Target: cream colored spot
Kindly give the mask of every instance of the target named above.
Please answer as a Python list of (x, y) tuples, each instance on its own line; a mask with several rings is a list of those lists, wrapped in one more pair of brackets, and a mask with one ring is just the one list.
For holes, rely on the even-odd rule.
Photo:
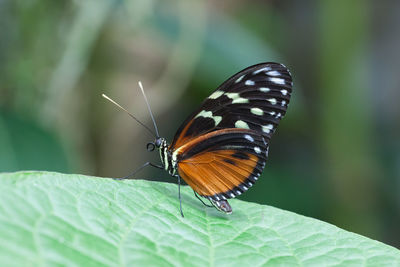
[(254, 147), (254, 151), (258, 154), (262, 153), (261, 152), (261, 149), (258, 147)]
[(271, 124), (267, 124), (269, 125), (263, 126), (262, 127), (263, 132), (267, 133), (271, 133), (269, 132), (273, 129), (273, 125)]
[(255, 82), (251, 80), (247, 80), (245, 83), (245, 85), (251, 86), (255, 84)]
[(231, 99), (235, 99), (240, 97), (239, 93), (225, 93), (226, 96)]
[(224, 94), (224, 92), (219, 90), (217, 91), (216, 91), (207, 98), (214, 99), (215, 99), (219, 97)]
[(262, 116), (264, 113), (264, 111), (262, 109), (258, 108), (251, 108), (250, 112), (251, 110), (251, 114), (252, 113), (256, 115), (258, 115)]
[(246, 75), (243, 75), (239, 77), (235, 82), (236, 83), (240, 82), (244, 77)]
[(251, 142), (254, 142), (254, 138), (251, 136), (246, 134), (245, 136), (244, 134), (245, 139), (246, 139)]
[(232, 104), (243, 103), (248, 103), (249, 101), (248, 99), (240, 97), (239, 93), (225, 93), (225, 94), (228, 98), (232, 99)]
[(258, 89), (262, 92), (269, 92), (270, 90), (271, 89), (264, 87), (262, 87)]
[(271, 76), (279, 76), (280, 74), (280, 72), (276, 71), (267, 71), (269, 72), (265, 73)]
[(271, 69), (271, 67), (265, 67), (260, 69), (259, 69), (253, 72), (253, 74), (257, 74), (264, 71), (270, 71)]
[(288, 91), (284, 89), (281, 90), (282, 95), (287, 95)]
[(277, 101), (275, 98), (271, 98), (267, 100), (273, 105), (274, 105), (278, 102)]
[(238, 128), (249, 129), (249, 127), (247, 123), (241, 120), (239, 120), (235, 122), (235, 127)]
[(278, 78), (272, 77), (274, 78), (269, 78), (270, 81), (276, 84), (282, 85), (286, 84), (285, 83), (284, 79), (280, 78)]
[(221, 121), (222, 119), (222, 116), (213, 116), (213, 113), (211, 111), (207, 111), (203, 110), (194, 118), (201, 117), (210, 118), (214, 120), (215, 124), (216, 127)]
[(222, 118), (222, 116), (214, 116), (213, 118), (215, 122), (215, 126), (216, 126), (221, 122)]

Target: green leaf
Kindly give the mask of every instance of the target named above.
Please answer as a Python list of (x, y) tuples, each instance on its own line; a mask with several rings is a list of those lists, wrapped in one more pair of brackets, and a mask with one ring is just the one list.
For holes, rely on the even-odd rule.
[(230, 216), (220, 213), (214, 209), (205, 207), (194, 197), (190, 187), (181, 188), (185, 218), (180, 217), (176, 185), (139, 180), (123, 181), (78, 175), (68, 175), (46, 172), (21, 172), (0, 175), (0, 266), (76, 265), (83, 266), (263, 266), (290, 265), (317, 266), (348, 265), (363, 266), (400, 266), (400, 253), (397, 249), (359, 235), (342, 230), (332, 225), (313, 219), (275, 208), (236, 200), (230, 200), (234, 211)]

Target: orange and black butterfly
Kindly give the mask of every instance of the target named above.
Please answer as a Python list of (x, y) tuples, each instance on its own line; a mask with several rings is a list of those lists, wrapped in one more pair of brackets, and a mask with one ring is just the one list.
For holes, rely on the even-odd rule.
[[(155, 141), (147, 145), (148, 150), (159, 149), (162, 166), (159, 166), (148, 162), (139, 169), (148, 166), (153, 166), (164, 169), (171, 175), (178, 178), (180, 199), (180, 181), (181, 177), (193, 190), (195, 194), (203, 204), (208, 206), (201, 198), (208, 199), (213, 206), (222, 212), (231, 213), (232, 209), (227, 200), (237, 196), (248, 190), (257, 180), (265, 166), (268, 154), (270, 139), (281, 119), (285, 114), (289, 103), (293, 85), (290, 72), (284, 65), (270, 62), (251, 66), (232, 76), (221, 85), (207, 98), (203, 102), (200, 107), (185, 120), (178, 130), (171, 144), (159, 135), (153, 116), (149, 107), (156, 131)], [(183, 217), (182, 207), (179, 208)], [(139, 122), (151, 132), (148, 127)]]

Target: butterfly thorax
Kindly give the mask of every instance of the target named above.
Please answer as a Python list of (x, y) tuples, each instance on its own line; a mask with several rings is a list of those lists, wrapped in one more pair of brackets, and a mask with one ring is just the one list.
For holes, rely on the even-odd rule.
[(161, 138), (161, 144), (159, 148), (161, 161), (165, 170), (172, 176), (176, 176), (177, 164), (176, 160), (173, 160), (172, 154), (170, 150), (169, 149), (169, 145), (165, 139), (163, 138)]

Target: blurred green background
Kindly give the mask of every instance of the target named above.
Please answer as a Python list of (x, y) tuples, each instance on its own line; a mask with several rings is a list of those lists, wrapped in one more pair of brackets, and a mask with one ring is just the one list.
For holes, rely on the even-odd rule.
[[(330, 222), (342, 228), (400, 247), (400, 89), (400, 30), (400, 1), (254, 1), (224, 0), (217, 1), (95, 0), (76, 1), (58, 0), (0, 0), (0, 171), (45, 170), (113, 177), (125, 176), (147, 160), (158, 162), (158, 153), (148, 153), (144, 145), (153, 139), (143, 128), (102, 98), (100, 93), (107, 93), (151, 127), (150, 118), (137, 85), (138, 79), (143, 82), (162, 135), (171, 141), (178, 126), (205, 97), (229, 76), (250, 65), (266, 61), (277, 61), (289, 67), (294, 77), (294, 92), (288, 112), (271, 142), (270, 157), (262, 177), (256, 185), (240, 198), (246, 200), (271, 205)], [(163, 171), (146, 170), (137, 177), (176, 182)]]

